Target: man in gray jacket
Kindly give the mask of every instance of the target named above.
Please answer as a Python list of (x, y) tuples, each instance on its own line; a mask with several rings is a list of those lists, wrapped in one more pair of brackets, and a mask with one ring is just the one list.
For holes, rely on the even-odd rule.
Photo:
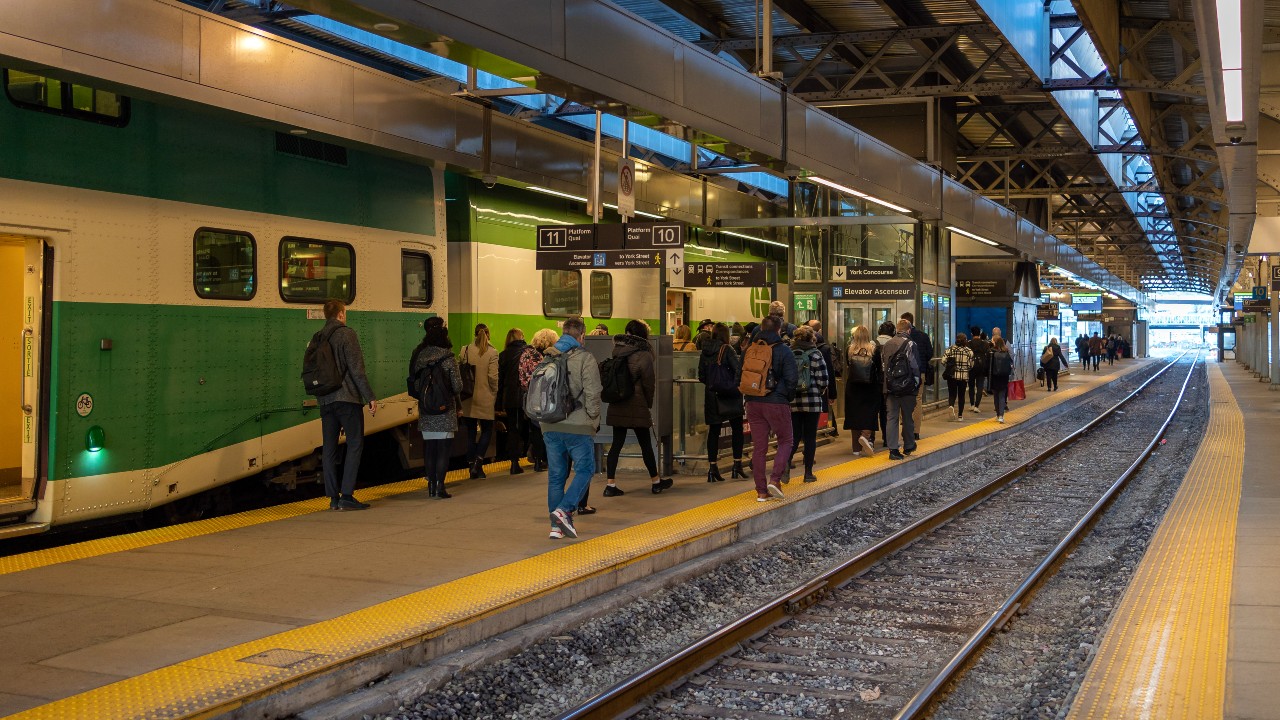
[[(552, 524), (551, 539), (559, 539), (567, 535), (576, 539), (578, 535), (571, 518), (588, 487), (594, 471), (594, 438), (600, 423), (602, 385), (596, 360), (582, 345), (585, 327), (581, 319), (576, 317), (565, 320), (561, 339), (545, 352), (546, 359), (565, 354), (570, 391), (575, 403), (573, 411), (562, 422), (541, 424), (548, 462), (548, 505)], [(568, 478), (570, 460), (574, 473), (573, 481), (566, 491), (565, 483)]]
[[(323, 446), (322, 457), (324, 482), (331, 510), (362, 510), (370, 506), (355, 499), (353, 494), (363, 449), (364, 431), (363, 405), (367, 403), (371, 416), (376, 415), (377, 401), (366, 375), (363, 357), (356, 332), (345, 325), (346, 307), (342, 301), (328, 299), (323, 307), (326, 323), (320, 334), (327, 335), (343, 378), (342, 387), (332, 393), (318, 397), (322, 428)], [(347, 436), (347, 448), (340, 489), (337, 476), (339, 441), (342, 430)]]

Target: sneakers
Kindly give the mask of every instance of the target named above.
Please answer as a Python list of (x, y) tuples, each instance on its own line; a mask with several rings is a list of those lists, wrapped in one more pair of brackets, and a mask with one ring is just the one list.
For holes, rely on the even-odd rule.
[(781, 488), (778, 484), (771, 482), (767, 484), (767, 491), (769, 495), (775, 498), (782, 499), (784, 494)]
[(549, 539), (554, 540), (564, 539), (564, 534), (558, 527), (554, 527), (550, 530)]
[(973, 414), (980, 414), (980, 412), (979, 408), (975, 405), (970, 407), (970, 412)]
[(901, 451), (903, 454), (908, 456), (912, 454), (916, 450), (916, 446), (913, 446), (909, 448), (903, 447)]
[(573, 524), (571, 516), (562, 510), (558, 508), (550, 514), (551, 522), (557, 526), (567, 536), (573, 538), (577, 538), (578, 534)]
[(889, 456), (888, 456), (890, 460), (904, 460), (905, 456), (898, 450), (894, 449), (890, 451)]
[(769, 502), (771, 498), (768, 494), (763, 494), (765, 495), (758, 494), (756, 500), (757, 502), (762, 503)]
[(612, 497), (624, 495), (624, 491), (623, 491), (615, 485), (606, 485), (603, 491), (603, 496), (608, 497)]
[(871, 457), (876, 453), (871, 442), (864, 436), (859, 438), (859, 442), (866, 457)]
[(1005, 420), (1003, 415), (999, 415), (998, 417), (997, 415), (997, 422), (1001, 424), (1005, 424)]
[(812, 483), (817, 481), (818, 479), (811, 471), (807, 471), (804, 476), (803, 482), (808, 483)]
[(958, 420), (958, 416), (956, 408), (953, 404), (949, 408), (950, 413), (952, 422), (956, 422)]

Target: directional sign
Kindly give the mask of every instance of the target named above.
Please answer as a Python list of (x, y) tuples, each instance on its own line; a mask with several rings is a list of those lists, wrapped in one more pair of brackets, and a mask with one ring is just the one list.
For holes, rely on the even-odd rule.
[[(663, 265), (663, 253), (655, 250), (607, 250), (601, 251), (567, 252), (536, 252), (536, 270), (566, 270), (591, 268), (600, 269), (630, 268), (635, 269), (660, 269)], [(683, 248), (679, 252), (683, 258)]]
[(767, 262), (727, 262), (705, 263), (687, 263), (687, 287), (762, 287), (768, 285)]
[(1266, 286), (1260, 286), (1252, 286), (1252, 299), (1257, 300), (1265, 300), (1267, 297), (1267, 290)]
[(1264, 299), (1257, 300), (1251, 299), (1242, 302), (1242, 312), (1249, 313), (1270, 313), (1270, 304), (1268, 300)]
[(833, 299), (909, 298), (916, 296), (914, 283), (860, 283), (856, 284), (836, 285), (831, 288), (831, 295)]
[(650, 248), (683, 248), (685, 244), (685, 226), (679, 223), (663, 222), (653, 222), (651, 223), (629, 223), (625, 225), (625, 241), (627, 249)]
[(1273, 281), (1280, 280), (1280, 265), (1271, 267), (1271, 278)]
[(680, 248), (665, 249), (661, 251), (666, 271), (666, 280), (669, 285), (676, 286), (690, 286), (685, 276), (686, 268), (684, 257), (684, 249), (682, 245)]
[(574, 251), (591, 250), (595, 248), (596, 225), (592, 224), (582, 225), (550, 226), (538, 226), (537, 231), (537, 250), (542, 251)]
[(1037, 320), (1055, 320), (1059, 318), (1059, 304), (1055, 302), (1048, 302), (1037, 306)]
[(832, 270), (831, 282), (874, 280), (895, 280), (900, 278), (897, 268), (893, 266), (834, 266)]

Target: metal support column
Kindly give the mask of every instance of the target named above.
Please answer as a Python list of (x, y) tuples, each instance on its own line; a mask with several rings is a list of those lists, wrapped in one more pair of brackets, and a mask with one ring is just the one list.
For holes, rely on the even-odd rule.
[(1280, 292), (1272, 288), (1270, 300), (1270, 317), (1268, 321), (1270, 354), (1272, 361), (1270, 365), (1270, 390), (1280, 389)]

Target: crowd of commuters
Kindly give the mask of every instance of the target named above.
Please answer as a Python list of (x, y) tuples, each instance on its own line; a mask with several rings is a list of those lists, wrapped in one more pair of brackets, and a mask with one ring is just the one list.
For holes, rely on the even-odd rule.
[[(551, 538), (578, 537), (573, 516), (595, 513), (586, 501), (596, 466), (595, 439), (602, 423), (612, 428), (612, 441), (605, 457), (605, 498), (624, 495), (616, 480), (620, 455), (630, 434), (638, 445), (654, 495), (673, 487), (673, 480), (660, 475), (651, 413), (657, 389), (654, 348), (647, 323), (633, 319), (613, 338), (611, 355), (601, 363), (583, 346), (587, 329), (580, 318), (565, 319), (561, 332), (540, 328), (528, 343), (521, 329), (507, 331), (501, 351), (492, 345), (486, 324), (475, 325), (471, 340), (456, 355), (443, 318), (426, 319), (423, 334), (409, 361), (408, 389), (419, 402), (418, 429), (423, 439), (424, 473), (430, 498), (450, 498), (444, 484), (457, 433), (462, 432), (470, 478), (484, 478), (486, 457), (496, 431), (499, 451), (510, 463), (509, 475), (525, 473), (520, 460), (528, 456), (535, 472), (547, 471)], [(804, 482), (814, 482), (817, 438), (824, 414), (835, 426), (837, 378), (843, 378), (842, 429), (849, 431), (853, 453), (874, 456), (877, 432), (892, 461), (914, 453), (919, 436), (924, 387), (932, 382), (934, 348), (928, 335), (916, 327), (911, 312), (872, 331), (861, 325), (849, 329), (849, 343), (839, 351), (826, 341), (817, 320), (798, 326), (785, 320), (785, 305), (774, 301), (766, 318), (743, 325), (702, 321), (695, 330), (684, 324), (674, 329), (675, 351), (699, 353), (698, 372), (707, 427), (707, 482), (723, 482), (719, 457), (724, 434), (730, 437), (732, 480), (748, 478), (745, 441), (748, 425), (753, 442), (749, 468), (760, 502), (782, 497), (797, 452), (801, 454)], [(362, 448), (364, 404), (373, 415), (379, 407), (369, 383), (356, 333), (345, 325), (346, 309), (340, 301), (325, 303), (326, 326), (314, 336), (307, 353), (325, 343), (339, 370), (340, 384), (318, 397), (322, 424), (324, 485), (333, 510), (358, 510), (370, 507), (353, 496)], [(992, 395), (997, 422), (1004, 423), (1015, 362), (999, 327), (989, 336), (974, 326), (969, 333), (958, 333), (939, 359), (952, 422), (962, 422), (966, 411), (978, 415), (982, 397)], [(1079, 336), (1074, 343), (1082, 367), (1095, 369), (1129, 353), (1122, 337)], [(1042, 349), (1040, 368), (1047, 391), (1054, 391), (1067, 358), (1055, 337)], [(338, 476), (341, 433), (347, 435), (346, 457)], [(600, 323), (589, 335), (609, 335), (608, 327)], [(771, 469), (766, 457), (774, 440), (777, 448)]]

